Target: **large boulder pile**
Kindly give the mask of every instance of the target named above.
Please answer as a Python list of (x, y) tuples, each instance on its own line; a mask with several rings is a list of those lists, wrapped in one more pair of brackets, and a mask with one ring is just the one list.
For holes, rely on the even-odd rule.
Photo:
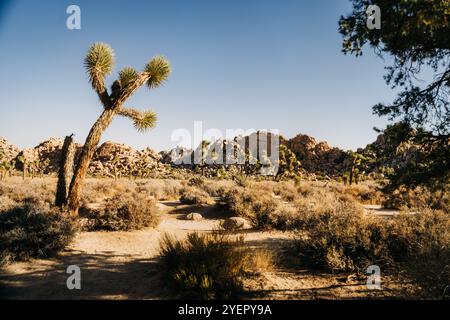
[(9, 143), (6, 139), (0, 137), (0, 153), (2, 158), (1, 161), (10, 161), (16, 157), (20, 151), (19, 148), (14, 145)]
[[(23, 150), (19, 152), (15, 158), (16, 168), (22, 171), (23, 167), (23, 163), (19, 160), (22, 158), (24, 159), (29, 169), (34, 169), (46, 174), (58, 171), (62, 155), (62, 149), (64, 140), (59, 138), (51, 138), (32, 148), (28, 148)], [(77, 150), (77, 154), (80, 151), (81, 147), (78, 143), (76, 146)]]
[(155, 171), (159, 167), (161, 156), (149, 148), (140, 151), (124, 144), (109, 141), (102, 144), (96, 151), (89, 167), (89, 172), (94, 175), (108, 176), (112, 177), (127, 176), (133, 175), (136, 176), (147, 176), (151, 171)]
[(344, 168), (344, 161), (346, 158), (346, 152), (340, 149), (331, 147), (325, 142), (317, 142), (314, 138), (304, 134), (300, 134), (286, 141), (284, 144), (296, 154), (297, 158), (302, 163), (302, 168), (311, 173), (318, 173), (318, 172), (329, 175), (339, 174)]

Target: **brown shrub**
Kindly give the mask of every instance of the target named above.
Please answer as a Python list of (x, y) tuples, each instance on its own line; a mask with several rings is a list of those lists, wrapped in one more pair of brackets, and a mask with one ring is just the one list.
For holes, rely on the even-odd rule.
[(405, 187), (401, 187), (386, 195), (385, 196), (386, 198), (382, 205), (388, 208), (402, 209), (421, 210), (428, 208), (445, 211), (446, 213), (450, 213), (450, 193), (448, 189), (433, 191), (423, 187), (418, 187), (414, 189), (408, 189)]
[(0, 198), (0, 213), (3, 212), (7, 211), (17, 206), (17, 202), (16, 202), (5, 195), (1, 195)]
[(43, 258), (47, 258), (52, 256), (66, 247), (72, 240), (77, 230), (73, 220), (43, 202), (32, 204), (30, 203), (12, 208), (0, 214), (0, 265), (19, 260), (27, 260), (32, 257)]
[(243, 279), (246, 275), (249, 262), (249, 255), (244, 251), (243, 247), (244, 243), (242, 238), (234, 239), (219, 233), (207, 234), (189, 233), (186, 240), (177, 240), (167, 235), (163, 238), (161, 245), (161, 253), (165, 276), (171, 286), (185, 297), (196, 298), (236, 298), (243, 292)]
[(186, 204), (205, 205), (209, 205), (214, 204), (214, 201), (206, 191), (199, 189), (195, 187), (186, 187), (181, 193), (180, 202)]
[(256, 228), (267, 228), (271, 226), (272, 218), (273, 215), (277, 209), (278, 203), (271, 194), (258, 190), (250, 190), (240, 187), (236, 187), (227, 193), (224, 198), (224, 202), (226, 207), (233, 215), (249, 219)]
[(93, 212), (87, 216), (88, 222), (86, 226), (87, 230), (107, 230), (111, 231), (126, 230), (124, 231), (141, 229), (145, 227), (155, 227), (159, 222), (159, 211), (154, 199), (138, 193), (127, 193), (123, 195), (116, 195), (106, 200), (104, 207), (97, 212)]

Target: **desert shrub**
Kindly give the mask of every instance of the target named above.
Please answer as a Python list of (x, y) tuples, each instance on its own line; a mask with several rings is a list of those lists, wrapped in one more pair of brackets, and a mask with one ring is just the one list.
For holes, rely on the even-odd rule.
[(259, 228), (267, 228), (271, 226), (272, 217), (278, 206), (278, 202), (273, 197), (270, 193), (264, 192), (260, 190), (250, 190), (238, 187), (228, 192), (223, 199), (226, 209), (230, 211), (233, 215), (246, 218), (250, 220), (254, 227)]
[(448, 189), (432, 191), (424, 187), (418, 187), (414, 189), (409, 189), (405, 187), (400, 187), (395, 190), (389, 192), (385, 194), (385, 200), (383, 203), (384, 207), (399, 209), (406, 208), (414, 210), (420, 210), (429, 208), (446, 211), (444, 212), (450, 213), (450, 193)]
[(337, 183), (331, 183), (328, 187), (331, 191), (343, 195), (351, 196), (356, 200), (361, 203), (368, 204), (379, 204), (383, 202), (384, 198), (383, 194), (378, 185), (368, 182), (363, 183), (350, 185), (345, 185)]
[(0, 213), (7, 211), (12, 208), (17, 206), (17, 202), (16, 202), (8, 197), (9, 196), (1, 195), (0, 198)]
[(194, 176), (188, 180), (188, 185), (194, 187), (202, 187), (205, 183), (205, 178), (201, 176)]
[(201, 235), (197, 233), (192, 233), (188, 235), (186, 240), (178, 241), (167, 235), (163, 239), (161, 245), (161, 256), (166, 278), (172, 287), (186, 297), (197, 298), (235, 298), (243, 291), (243, 278), (245, 277), (248, 264), (249, 255), (243, 249), (243, 239), (239, 238), (234, 240), (222, 234), (217, 233)]
[(210, 180), (209, 181), (205, 183), (202, 187), (202, 189), (206, 191), (210, 196), (215, 197), (220, 197), (227, 193), (229, 191), (234, 187), (234, 183), (232, 181), (228, 180), (222, 180), (218, 181)]
[(249, 186), (249, 182), (247, 176), (241, 173), (239, 174), (234, 175), (233, 179), (237, 186), (241, 187), (245, 187), (244, 188)]
[(295, 208), (287, 205), (280, 205), (273, 215), (272, 214), (270, 225), (275, 229), (284, 231), (298, 229), (304, 226), (304, 219), (300, 216)]
[(258, 276), (263, 274), (266, 272), (273, 270), (275, 264), (274, 259), (274, 254), (270, 251), (262, 249), (255, 250), (251, 248), (251, 252), (249, 254), (249, 258), (247, 264), (248, 265), (247, 269), (249, 274)]
[(158, 179), (154, 179), (152, 180), (146, 180), (138, 181), (136, 191), (140, 193), (145, 193), (149, 196), (153, 197), (158, 200), (168, 200), (177, 198), (179, 196), (183, 186), (180, 181), (170, 179), (166, 180)]
[(301, 258), (303, 262), (311, 266), (333, 271), (358, 271), (363, 270), (372, 264), (380, 265), (386, 270), (399, 270), (406, 273), (420, 289), (420, 294), (428, 298), (436, 298), (449, 297), (450, 279), (450, 224), (449, 215), (441, 211), (425, 210), (415, 214), (401, 214), (389, 220), (364, 215), (352, 202), (338, 200), (333, 205), (334, 209), (325, 207), (319, 211), (313, 206), (310, 211), (306, 210), (300, 211), (296, 221), (300, 228), (293, 246), (294, 254)]
[(310, 211), (306, 211), (299, 214), (301, 218), (302, 231), (298, 236), (296, 240), (296, 249), (304, 261), (308, 264), (316, 267), (323, 268), (333, 271), (353, 271), (368, 267), (368, 263), (375, 261), (383, 254), (384, 250), (383, 243), (379, 241), (385, 233), (380, 220), (379, 222), (365, 217), (363, 211), (352, 202), (337, 200), (334, 204), (335, 207), (331, 210), (325, 207), (323, 211)]
[(214, 201), (211, 197), (206, 191), (193, 187), (186, 187), (181, 193), (180, 202), (186, 204), (207, 205), (213, 204), (215, 202)]
[(3, 195), (8, 197), (12, 200), (18, 203), (31, 202), (29, 203), (40, 202), (44, 202), (50, 205), (54, 204), (55, 197), (56, 181), (52, 179), (28, 179), (24, 182), (21, 178), (17, 177), (12, 177), (6, 182), (0, 182), (0, 196)]
[(128, 193), (121, 195), (116, 195), (106, 200), (104, 207), (97, 212), (93, 212), (87, 216), (88, 222), (86, 225), (86, 229), (91, 230), (105, 230), (114, 231), (123, 230), (125, 231), (141, 229), (145, 227), (152, 227), (157, 225), (159, 221), (159, 213), (158, 208), (154, 199), (138, 193)]
[(33, 257), (40, 258), (49, 257), (57, 253), (66, 247), (70, 243), (74, 236), (76, 231), (76, 227), (72, 220), (53, 208), (42, 202), (33, 204), (29, 203), (22, 206), (15, 207), (7, 211), (0, 214), (0, 264), (21, 260), (26, 260)]
[(427, 298), (450, 298), (450, 215), (441, 211), (426, 209), (414, 215), (408, 214), (403, 214), (395, 217), (392, 223), (388, 225), (388, 231), (386, 239), (388, 249), (391, 256), (396, 261), (406, 270), (408, 274), (421, 289), (419, 293)]

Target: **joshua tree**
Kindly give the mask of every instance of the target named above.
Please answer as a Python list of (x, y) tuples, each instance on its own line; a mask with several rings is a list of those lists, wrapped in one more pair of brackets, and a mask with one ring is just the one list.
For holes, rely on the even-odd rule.
[(78, 159), (73, 177), (70, 186), (67, 201), (70, 212), (76, 215), (78, 211), (80, 199), (80, 193), (88, 168), (90, 162), (94, 154), (102, 134), (111, 123), (116, 114), (132, 119), (135, 127), (138, 131), (142, 131), (152, 128), (156, 125), (156, 114), (152, 111), (141, 111), (131, 108), (124, 108), (124, 102), (142, 86), (146, 84), (150, 89), (155, 88), (163, 84), (169, 76), (171, 70), (169, 62), (163, 57), (157, 56), (147, 63), (143, 72), (139, 72), (132, 68), (127, 67), (120, 71), (118, 79), (114, 81), (111, 87), (111, 91), (109, 94), (105, 84), (105, 77), (112, 73), (114, 62), (114, 53), (111, 47), (103, 43), (95, 43), (89, 49), (84, 64), (90, 80), (92, 87), (97, 94), (103, 106), (103, 110), (100, 116), (92, 127), (87, 137)]
[(23, 156), (25, 155), (19, 155), (17, 158), (17, 159), (21, 164), (22, 162), (22, 179), (25, 180), (27, 169), (27, 162), (25, 157)]

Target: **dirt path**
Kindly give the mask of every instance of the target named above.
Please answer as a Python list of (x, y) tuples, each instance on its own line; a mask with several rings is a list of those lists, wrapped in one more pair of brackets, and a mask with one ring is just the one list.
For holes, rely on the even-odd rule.
[[(160, 239), (166, 232), (178, 238), (182, 238), (192, 231), (208, 232), (217, 228), (220, 220), (213, 217), (208, 219), (209, 213), (197, 208), (183, 206), (176, 202), (164, 202), (159, 204), (162, 212), (162, 220), (158, 228), (129, 232), (80, 232), (70, 247), (56, 258), (48, 259), (36, 259), (26, 262), (21, 262), (10, 265), (0, 274), (0, 298), (27, 299), (153, 299), (170, 298), (169, 293), (162, 282), (157, 263)], [(263, 280), (259, 279), (248, 281), (247, 288), (252, 291), (253, 298), (289, 299), (343, 298), (368, 297), (364, 279), (342, 279), (334, 275), (314, 274), (307, 270), (275, 270), (264, 275)], [(274, 232), (247, 232), (244, 239), (248, 245), (255, 248), (269, 248), (277, 252), (291, 237), (290, 233)], [(81, 270), (81, 290), (70, 290), (66, 288), (67, 268), (71, 265), (78, 265)], [(189, 221), (182, 219), (186, 212), (201, 212), (206, 219), (198, 221)]]
[[(68, 249), (55, 258), (49, 259), (36, 259), (26, 262), (18, 262), (7, 266), (0, 276), (0, 298), (38, 299), (156, 299), (168, 297), (168, 293), (161, 284), (159, 271), (156, 262), (158, 256), (160, 239), (164, 233), (168, 233), (178, 238), (183, 238), (188, 233), (194, 231), (207, 232), (216, 229), (221, 221), (217, 219), (204, 219), (200, 221), (189, 221), (182, 219), (185, 212), (190, 209), (173, 202), (165, 202), (160, 204), (162, 215), (161, 224), (155, 229), (151, 228), (132, 232), (80, 232)], [(80, 266), (82, 290), (67, 290), (66, 281), (69, 275), (65, 272), (70, 265)], [(248, 237), (249, 241), (257, 241), (266, 239), (275, 239), (274, 235), (255, 233)]]

